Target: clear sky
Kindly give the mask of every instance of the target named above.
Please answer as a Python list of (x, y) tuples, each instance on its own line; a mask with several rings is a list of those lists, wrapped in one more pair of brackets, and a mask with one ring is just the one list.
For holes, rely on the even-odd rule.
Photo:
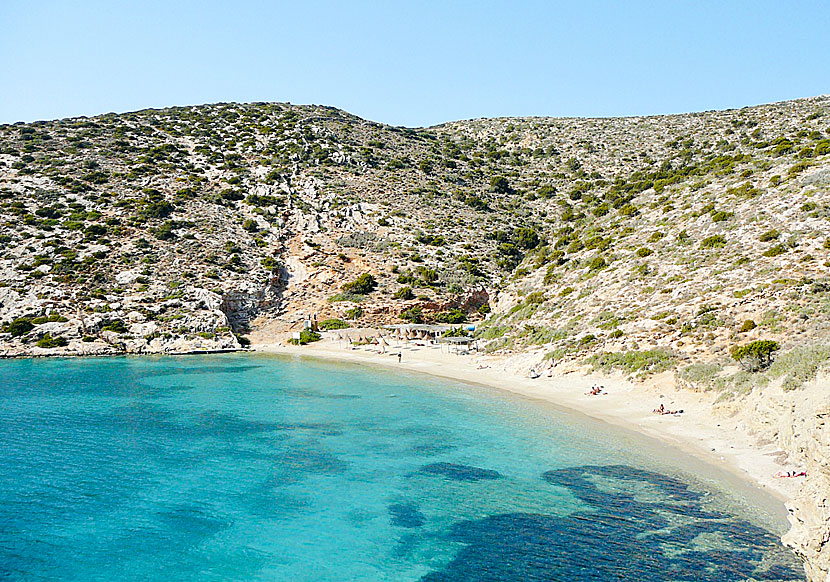
[(669, 0), (462, 2), (321, 1), (187, 0), (0, 0), (0, 123), (223, 101), (284, 101), (332, 105), (372, 120), (398, 125), (421, 126), (474, 117), (533, 115), (568, 116), (620, 116), (722, 109), (830, 93), (830, 0)]

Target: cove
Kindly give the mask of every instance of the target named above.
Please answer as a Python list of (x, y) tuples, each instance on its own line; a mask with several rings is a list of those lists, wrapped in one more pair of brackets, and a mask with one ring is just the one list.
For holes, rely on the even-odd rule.
[(131, 580), (162, 581), (243, 580), (339, 581), (676, 580), (803, 580), (802, 568), (778, 540), (783, 525), (777, 515), (644, 438), (537, 403), (480, 386), (362, 366), (248, 354), (209, 356), (0, 361), (0, 580)]

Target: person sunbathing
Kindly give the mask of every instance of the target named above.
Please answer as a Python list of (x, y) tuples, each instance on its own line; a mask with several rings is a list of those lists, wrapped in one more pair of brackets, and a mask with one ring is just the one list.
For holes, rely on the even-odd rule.
[(807, 473), (803, 470), (799, 471), (781, 471), (777, 472), (774, 476), (778, 478), (789, 478), (802, 477), (806, 477)]
[(677, 415), (683, 413), (683, 409), (677, 410), (670, 410), (666, 409), (662, 403), (661, 403), (659, 407), (653, 410), (653, 414), (666, 415)]
[(604, 387), (605, 386), (592, 386), (590, 390), (584, 394), (589, 395), (600, 395), (607, 394), (607, 393), (603, 391)]

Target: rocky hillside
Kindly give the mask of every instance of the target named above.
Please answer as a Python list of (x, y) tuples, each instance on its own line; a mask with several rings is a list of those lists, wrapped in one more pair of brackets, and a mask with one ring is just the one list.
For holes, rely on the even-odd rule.
[[(360, 326), (407, 321), (478, 322), (477, 336), (487, 351), (535, 353), (540, 363), (564, 371), (589, 367), (636, 376), (673, 369), (679, 382), (694, 390), (721, 390), (729, 412), (754, 421), (760, 438), (777, 440), (792, 458), (810, 468), (790, 541), (810, 561), (814, 580), (830, 570), (825, 500), (830, 477), (823, 432), (828, 402), (821, 385), (813, 382), (807, 406), (795, 396), (830, 362), (830, 96), (727, 111), (615, 119), (514, 118), (461, 121), (424, 129), (398, 128), (367, 121), (333, 108), (272, 103), (209, 105), (0, 126), (0, 356), (114, 353), (166, 353), (240, 348), (248, 335), (265, 340), (299, 326), (304, 317), (349, 320)], [(765, 341), (768, 351), (749, 365), (734, 360), (733, 349)], [(757, 401), (760, 386), (779, 396)]]
[[(830, 173), (830, 98), (815, 98), (738, 110), (671, 116), (612, 119), (493, 119), (456, 122), (428, 129), (405, 129), (369, 122), (332, 108), (281, 104), (222, 104), (0, 126), (0, 243), (0, 320), (6, 323), (0, 339), (5, 354), (114, 351), (151, 352), (235, 347), (254, 321), (290, 328), (305, 314), (358, 319), (361, 324), (423, 319), (480, 319), (491, 307), (497, 311), (482, 332), (493, 350), (542, 348), (553, 362), (583, 361), (589, 354), (662, 348), (672, 363), (721, 357), (730, 343), (767, 336), (795, 345), (811, 345), (826, 332), (830, 284), (825, 282), (829, 253), (826, 233)], [(372, 273), (377, 286), (369, 293), (343, 293), (342, 286), (364, 273)]]

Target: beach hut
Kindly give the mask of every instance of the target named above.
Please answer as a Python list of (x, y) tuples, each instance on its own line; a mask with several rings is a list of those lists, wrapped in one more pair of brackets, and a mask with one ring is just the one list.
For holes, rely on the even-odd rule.
[[(470, 353), (470, 347), (473, 346), (476, 340), (474, 338), (461, 336), (462, 337), (443, 337), (438, 339), (439, 343), (448, 345), (448, 348), (454, 348), (455, 353), (459, 354), (464, 353)], [(462, 346), (464, 348), (464, 352), (459, 351)]]

